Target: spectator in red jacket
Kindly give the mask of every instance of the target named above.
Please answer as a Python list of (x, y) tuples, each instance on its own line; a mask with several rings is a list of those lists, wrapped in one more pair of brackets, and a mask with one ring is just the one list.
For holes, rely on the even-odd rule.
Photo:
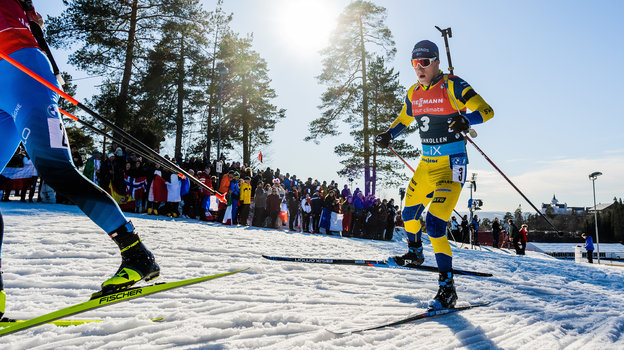
[(521, 227), (520, 232), (520, 255), (525, 255), (525, 251), (527, 244), (528, 238), (527, 240), (528, 226), (527, 224), (523, 224)]

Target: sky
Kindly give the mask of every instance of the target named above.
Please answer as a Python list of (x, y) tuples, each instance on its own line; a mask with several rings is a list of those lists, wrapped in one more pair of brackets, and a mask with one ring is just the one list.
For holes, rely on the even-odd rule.
[[(400, 74), (400, 81), (406, 89), (417, 80), (410, 64), (411, 50), (416, 42), (426, 38), (436, 42), (440, 48), (444, 70), (448, 67), (442, 38), (435, 26), (452, 28), (453, 36), (449, 42), (455, 73), (467, 81), (494, 108), (494, 119), (475, 127), (479, 135), (474, 141), (510, 180), (538, 207), (551, 201), (553, 195), (570, 206), (593, 206), (592, 184), (587, 175), (595, 171), (604, 173), (596, 181), (596, 202), (605, 203), (624, 196), (624, 186), (618, 174), (624, 174), (623, 108), (618, 87), (624, 76), (619, 67), (624, 58), (624, 44), (619, 36), (624, 32), (624, 25), (619, 17), (624, 9), (624, 3), (619, 1), (530, 1), (517, 2), (489, 0), (432, 2), (397, 0), (381, 1), (372, 1), (387, 8), (387, 25), (394, 37), (397, 53), (391, 64)], [(278, 95), (273, 104), (286, 110), (286, 118), (275, 127), (271, 144), (262, 151), (266, 165), (302, 177), (347, 183), (335, 173), (341, 166), (333, 150), (336, 145), (351, 141), (347, 131), (338, 137), (322, 139), (319, 145), (303, 141), (308, 132), (308, 123), (321, 115), (318, 107), (324, 87), (316, 79), (322, 68), (319, 50), (326, 46), (339, 14), (349, 1), (309, 0), (225, 0), (223, 9), (234, 14), (231, 28), (240, 34), (253, 33), (255, 50), (267, 61), (272, 84)], [(524, 213), (533, 209), (472, 146), (468, 145), (469, 173), (476, 173), (477, 189), (473, 196), (484, 201), (484, 211), (514, 211), (520, 204)], [(45, 15), (59, 15), (63, 8), (61, 0), (34, 1), (39, 11)], [(94, 92), (94, 79), (77, 80), (79, 98), (89, 98)], [(67, 70), (77, 78), (88, 76), (65, 63), (68, 52), (60, 52), (57, 59), (61, 70)], [(470, 191), (465, 188), (456, 207), (460, 212), (466, 209)], [(398, 187), (380, 190), (382, 198), (398, 197)], [(205, 9), (214, 9), (216, 1), (204, 0)], [(409, 141), (420, 147), (420, 141), (416, 132)], [(356, 179), (354, 186), (362, 187), (364, 179)], [(418, 159), (410, 159), (411, 166), (416, 166)]]

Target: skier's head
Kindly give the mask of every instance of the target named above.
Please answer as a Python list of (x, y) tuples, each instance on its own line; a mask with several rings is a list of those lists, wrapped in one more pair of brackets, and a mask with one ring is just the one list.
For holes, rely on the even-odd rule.
[(412, 51), (412, 65), (418, 78), (419, 83), (426, 86), (430, 85), (432, 80), (439, 74), (439, 67), (440, 63), (439, 56), (439, 51), (436, 44), (427, 40), (422, 40), (415, 45)]

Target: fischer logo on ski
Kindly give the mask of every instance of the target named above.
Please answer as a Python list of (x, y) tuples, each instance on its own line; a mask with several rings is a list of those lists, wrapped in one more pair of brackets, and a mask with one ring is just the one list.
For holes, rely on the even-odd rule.
[(99, 304), (111, 302), (120, 299), (122, 299), (130, 297), (135, 296), (142, 293), (142, 288), (138, 288), (140, 289), (135, 289), (127, 291), (118, 292), (118, 293), (102, 297), (99, 300)]

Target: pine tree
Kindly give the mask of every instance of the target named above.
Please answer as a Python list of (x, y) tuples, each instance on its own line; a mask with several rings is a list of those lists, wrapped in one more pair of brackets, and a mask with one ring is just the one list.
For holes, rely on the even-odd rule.
[(209, 14), (208, 19), (209, 26), (207, 35), (210, 37), (211, 42), (209, 43), (210, 51), (208, 54), (208, 71), (209, 81), (206, 87), (206, 92), (208, 96), (208, 103), (205, 113), (205, 137), (201, 139), (199, 146), (204, 148), (204, 158), (209, 159), (212, 149), (213, 140), (217, 138), (213, 121), (218, 112), (219, 96), (222, 77), (217, 63), (222, 57), (220, 49), (223, 38), (231, 34), (229, 24), (233, 18), (233, 14), (227, 14), (223, 12), (222, 7), (223, 0), (218, 0), (216, 9)]
[[(360, 163), (363, 167), (366, 194), (370, 194), (372, 178), (371, 169), (373, 152), (371, 148), (371, 139), (374, 135), (370, 117), (370, 109), (369, 62), (374, 51), (378, 50), (387, 60), (395, 55), (394, 42), (390, 31), (385, 24), (386, 9), (364, 0), (356, 0), (348, 5), (339, 18), (338, 24), (332, 35), (330, 46), (322, 51), (323, 58), (323, 71), (318, 77), (319, 82), (327, 86), (327, 90), (323, 93), (321, 106), (322, 116), (312, 121), (309, 126), (309, 134), (304, 140), (317, 142), (322, 137), (339, 135), (338, 122), (342, 120), (350, 125), (352, 129), (359, 129), (361, 133), (361, 149), (357, 147), (341, 147), (337, 151), (352, 158), (345, 161), (345, 167), (349, 168)], [(353, 115), (357, 112), (358, 118)], [(357, 158), (362, 159), (358, 163)]]
[[(405, 88), (400, 85), (398, 79), (399, 73), (385, 66), (385, 58), (378, 56), (369, 65), (369, 105), (370, 133), (374, 135), (385, 131), (401, 110)], [(404, 183), (409, 179), (400, 171), (405, 167), (387, 148), (381, 149), (374, 143), (371, 150), (372, 193), (376, 193), (377, 180), (386, 185), (396, 186)], [(354, 142), (340, 144), (334, 149), (337, 155), (347, 158), (340, 162), (345, 166), (337, 172), (341, 177), (360, 177), (363, 173), (364, 167), (362, 154), (364, 147), (363, 129), (353, 128), (350, 133), (353, 137)], [(407, 158), (414, 158), (418, 157), (419, 152), (402, 138), (393, 141), (393, 148)], [(356, 109), (357, 114), (349, 115), (346, 120), (350, 123), (358, 125), (362, 103)], [(407, 129), (405, 134), (410, 136), (416, 129)]]
[(207, 71), (205, 67), (206, 57), (201, 50), (207, 43), (205, 36), (207, 23), (201, 19), (208, 17), (197, 0), (172, 0), (162, 6), (163, 25), (159, 30), (160, 40), (149, 53), (147, 63), (147, 72), (143, 78), (144, 84), (140, 115), (146, 115), (165, 120), (164, 126), (166, 131), (173, 130), (175, 134), (175, 147), (174, 152), (177, 158), (182, 155), (182, 141), (184, 134), (185, 126), (195, 122), (194, 117), (204, 102), (203, 86), (205, 85)]
[[(161, 17), (161, 2), (154, 0), (62, 0), (66, 8), (60, 16), (48, 18), (47, 33), (51, 46), (68, 49), (78, 43), (82, 46), (70, 55), (70, 63), (94, 75), (107, 76), (103, 93), (115, 93), (114, 98), (109, 97), (98, 99), (112, 104), (112, 122), (122, 128), (131, 117), (132, 105), (131, 85), (136, 80), (134, 67), (140, 66), (141, 57), (146, 57), (145, 52), (153, 43), (155, 39), (154, 31), (158, 28)], [(116, 89), (111, 89), (112, 85), (116, 85)]]
[(277, 96), (274, 89), (270, 87), (271, 80), (268, 75), (268, 68), (265, 60), (256, 52), (252, 48), (253, 37), (250, 35), (244, 38), (231, 33), (224, 37), (221, 50), (224, 63), (228, 70), (223, 99), (227, 117), (225, 124), (226, 128), (224, 133), (228, 134), (230, 139), (241, 144), (243, 163), (247, 165), (251, 164), (251, 154), (254, 148), (270, 143), (269, 132), (274, 130), (276, 123), (285, 116), (285, 110), (279, 109), (269, 102)]

